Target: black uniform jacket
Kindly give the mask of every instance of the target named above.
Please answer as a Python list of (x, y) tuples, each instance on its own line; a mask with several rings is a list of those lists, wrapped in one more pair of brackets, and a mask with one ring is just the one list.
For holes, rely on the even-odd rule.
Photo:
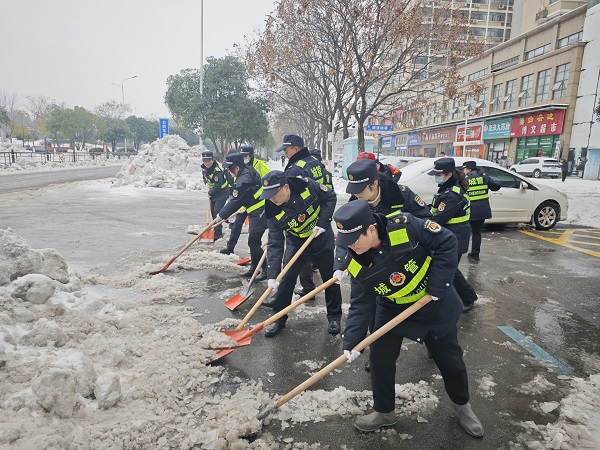
[[(227, 218), (242, 207), (247, 208), (260, 201), (252, 197), (261, 187), (261, 178), (254, 168), (245, 166), (238, 175), (235, 180), (232, 192), (225, 205), (219, 213), (220, 218)], [(265, 207), (261, 207), (249, 213), (250, 217), (258, 216), (263, 213)]]
[[(327, 169), (324, 164), (312, 155), (306, 147), (300, 150), (289, 159), (284, 171), (288, 177), (300, 177), (313, 179), (321, 183), (321, 182), (327, 185), (331, 188), (333, 187), (331, 174)], [(308, 168), (310, 166), (317, 166), (320, 168), (321, 178), (316, 177), (314, 173)], [(296, 163), (301, 160), (307, 161), (307, 166), (303, 168), (298, 166)]]
[(202, 170), (204, 182), (206, 184), (210, 181), (213, 185), (208, 192), (209, 197), (214, 198), (229, 195), (231, 191), (229, 184), (227, 184), (224, 188), (223, 185), (226, 181), (225, 174), (216, 161), (215, 161), (209, 169), (203, 164), (201, 165)]
[(456, 193), (452, 189), (455, 184), (455, 180), (452, 176), (443, 184), (438, 188), (438, 192), (434, 197), (432, 207), (438, 209), (433, 215), (433, 220), (451, 231), (456, 235), (458, 242), (458, 251), (460, 255), (468, 252), (471, 229), (469, 222), (467, 221), (454, 224), (446, 224), (450, 219), (461, 216), (467, 204), (467, 198), (463, 188), (457, 180), (455, 185), (460, 188), (461, 194)]
[[(492, 217), (492, 214), (489, 199), (475, 200), (471, 199), (470, 204), (470, 220), (484, 220)], [(482, 174), (477, 170), (471, 170), (467, 175), (467, 180), (474, 179), (479, 177), (483, 177), (483, 184), (488, 186), (488, 190), (495, 191), (499, 190), (501, 186), (486, 174)]]
[[(412, 247), (422, 246), (433, 254), (428, 273), (427, 293), (438, 298), (438, 301), (432, 301), (394, 328), (394, 332), (413, 340), (423, 340), (429, 332), (436, 339), (447, 335), (454, 327), (463, 310), (452, 287), (452, 281), (458, 265), (455, 235), (442, 227), (429, 227), (431, 220), (418, 219), (409, 214), (404, 214), (407, 218), (406, 229)], [(377, 311), (381, 311), (385, 314), (392, 313), (398, 315), (412, 304), (397, 304), (391, 300), (379, 296), (371, 289), (367, 291), (352, 277), (350, 306), (343, 338), (343, 350), (350, 350), (366, 337), (369, 325)], [(383, 245), (378, 249), (372, 249), (362, 255), (356, 255), (350, 248), (348, 254), (364, 265), (380, 263), (390, 253), (390, 244), (386, 228), (387, 220), (384, 216), (376, 215), (378, 233)], [(387, 268), (392, 275), (394, 269)]]
[[(287, 232), (287, 220), (278, 221), (273, 218), (283, 210), (285, 214), (284, 218), (292, 219), (304, 214), (308, 216), (306, 210), (311, 206), (315, 209), (320, 205), (320, 211), (315, 226), (324, 228), (326, 232), (315, 238), (305, 250), (304, 255), (318, 254), (325, 249), (333, 250), (334, 244), (333, 231), (330, 223), (335, 209), (337, 198), (335, 191), (311, 179), (303, 178), (288, 178), (291, 193), (290, 200), (279, 207), (268, 199), (265, 204), (265, 211), (268, 227), (267, 272), (269, 279), (275, 279), (280, 272), (284, 255), (284, 246), (287, 254), (294, 253), (303, 245), (306, 239), (295, 236)], [(299, 195), (308, 187), (312, 202), (306, 201)]]

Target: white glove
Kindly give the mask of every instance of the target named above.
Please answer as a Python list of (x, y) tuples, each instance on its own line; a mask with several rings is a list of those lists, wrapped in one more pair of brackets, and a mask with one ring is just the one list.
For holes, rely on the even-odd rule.
[(357, 351), (353, 349), (354, 350), (344, 350), (344, 354), (346, 357), (348, 361), (346, 362), (352, 362), (360, 356), (360, 352)]
[(214, 219), (215, 223), (222, 221), (223, 220), (217, 213), (217, 215)]
[(277, 292), (279, 284), (279, 282), (274, 279), (268, 279), (268, 287), (271, 288), (272, 288), (272, 292), (273, 294)]
[(333, 277), (337, 278), (339, 280), (334, 284), (340, 284), (343, 279), (347, 276), (348, 276), (348, 273), (345, 271), (340, 270), (336, 270), (333, 275)]
[(326, 230), (324, 228), (316, 226), (313, 230), (317, 230), (318, 231), (315, 237), (317, 237), (322, 234), (325, 233)]

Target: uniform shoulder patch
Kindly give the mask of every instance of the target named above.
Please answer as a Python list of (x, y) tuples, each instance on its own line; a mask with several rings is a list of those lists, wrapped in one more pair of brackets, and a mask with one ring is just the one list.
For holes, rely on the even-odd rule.
[(234, 189), (232, 192), (232, 196), (235, 197), (239, 196), (238, 195), (238, 191)]
[(414, 200), (419, 206), (423, 207), (427, 205), (425, 203), (420, 197), (421, 196), (416, 195), (414, 196)]
[(406, 191), (406, 186), (402, 185), (401, 187), (401, 191), (404, 191), (402, 192)]
[(437, 209), (441, 212), (444, 211), (446, 206), (445, 203), (441, 202), (438, 207)]
[(442, 226), (435, 222), (429, 219), (427, 219), (424, 223), (423, 228), (424, 226), (424, 229), (432, 233), (438, 233), (442, 231)]
[(326, 192), (330, 189), (329, 188), (323, 184), (320, 184), (321, 191), (322, 190)]
[(217, 174), (215, 174), (213, 178), (214, 178), (215, 181), (219, 181), (219, 175)]

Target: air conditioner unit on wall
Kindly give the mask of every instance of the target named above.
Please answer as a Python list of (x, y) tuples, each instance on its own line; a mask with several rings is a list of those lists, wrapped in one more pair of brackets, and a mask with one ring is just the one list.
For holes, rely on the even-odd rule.
[(498, 9), (503, 10), (507, 7), (503, 4), (499, 4), (498, 7)]

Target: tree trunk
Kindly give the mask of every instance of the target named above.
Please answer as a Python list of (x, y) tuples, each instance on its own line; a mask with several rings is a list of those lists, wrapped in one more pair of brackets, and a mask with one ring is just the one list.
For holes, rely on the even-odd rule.
[(365, 150), (365, 140), (364, 127), (362, 123), (358, 123), (358, 132), (357, 136), (358, 140), (357, 144), (358, 146), (358, 152), (364, 152)]

